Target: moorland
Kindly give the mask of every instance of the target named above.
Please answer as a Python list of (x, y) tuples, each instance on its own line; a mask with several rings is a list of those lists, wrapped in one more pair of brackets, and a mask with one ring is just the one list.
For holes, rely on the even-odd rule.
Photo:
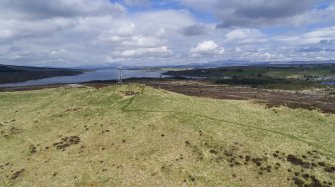
[[(200, 80), (181, 78), (153, 79), (127, 79), (120, 85), (113, 81), (94, 81), (73, 86), (63, 84), (0, 89), (0, 186), (325, 186), (333, 186), (335, 182), (335, 109), (334, 86), (324, 85), (314, 76), (312, 80), (305, 80), (306, 76), (285, 79), (301, 81), (314, 81), (307, 87), (297, 89), (293, 87), (268, 87), (245, 84), (226, 84), (218, 80), (233, 80), (242, 78), (209, 78)], [(333, 75), (329, 73), (322, 78)], [(262, 77), (266, 77), (263, 71)]]

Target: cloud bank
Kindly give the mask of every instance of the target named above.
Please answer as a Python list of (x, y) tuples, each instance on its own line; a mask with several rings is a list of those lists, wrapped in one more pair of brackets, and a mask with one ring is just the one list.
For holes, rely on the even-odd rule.
[(56, 66), (72, 67), (84, 65), (117, 63), (131, 65), (153, 65), (198, 63), (226, 59), (287, 61), (292, 60), (324, 60), (333, 59), (335, 55), (335, 3), (331, 1), (318, 1), (314, 0), (296, 1), (284, 0), (280, 1), (274, 0), (176, 0), (172, 1), (126, 0), (113, 1), (105, 0), (1, 0), (0, 5), (0, 63), (19, 65)]

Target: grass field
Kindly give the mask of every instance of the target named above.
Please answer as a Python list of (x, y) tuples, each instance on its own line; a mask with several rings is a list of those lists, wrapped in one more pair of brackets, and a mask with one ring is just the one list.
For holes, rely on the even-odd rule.
[(335, 115), (301, 109), (277, 108), (267, 108), (263, 105), (248, 101), (206, 99), (186, 96), (137, 84), (113, 86), (100, 89), (88, 88), (61, 88), (16, 92), (0, 92), (0, 186), (300, 186), (305, 184), (317, 186), (332, 186), (335, 182)]

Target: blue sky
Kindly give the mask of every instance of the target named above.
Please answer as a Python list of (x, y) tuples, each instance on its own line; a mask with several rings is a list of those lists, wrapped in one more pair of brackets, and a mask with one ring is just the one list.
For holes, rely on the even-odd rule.
[(334, 59), (335, 53), (335, 0), (306, 0), (302, 1), (282, 0), (148, 0), (27, 0), (1, 0), (0, 5), (0, 63), (19, 65), (54, 66), (75, 67), (73, 66), (108, 64), (150, 65), (201, 63), (228, 59), (258, 61), (285, 61), (304, 60), (309, 61)]

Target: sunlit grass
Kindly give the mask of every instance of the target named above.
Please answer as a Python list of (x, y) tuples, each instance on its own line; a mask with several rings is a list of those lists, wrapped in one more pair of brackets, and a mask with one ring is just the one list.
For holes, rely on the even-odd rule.
[[(107, 87), (99, 90), (91, 88), (62, 88), (20, 92), (0, 93), (0, 149), (0, 186), (193, 186), (293, 186), (294, 171), (314, 175), (322, 182), (334, 182), (335, 178), (333, 174), (324, 171), (324, 167), (303, 168), (287, 161), (287, 155), (291, 154), (301, 158), (304, 154), (309, 163), (325, 162), (327, 167), (335, 164), (335, 116), (318, 112), (299, 109), (294, 110), (283, 107), (268, 110), (264, 105), (256, 104), (251, 101), (217, 100), (191, 97), (139, 85), (123, 85)], [(63, 149), (57, 149), (56, 143), (67, 144), (63, 138), (72, 136), (80, 137), (80, 143), (71, 143)], [(261, 166), (252, 161), (246, 161), (247, 156), (254, 158), (261, 158)], [(260, 167), (271, 166), (270, 173)], [(308, 152), (313, 152), (314, 157), (310, 158)], [(306, 179), (305, 183), (311, 183), (311, 179)], [(279, 150), (278, 157), (272, 156)], [(36, 146), (36, 152), (31, 150)], [(277, 162), (279, 167), (275, 169)]]

